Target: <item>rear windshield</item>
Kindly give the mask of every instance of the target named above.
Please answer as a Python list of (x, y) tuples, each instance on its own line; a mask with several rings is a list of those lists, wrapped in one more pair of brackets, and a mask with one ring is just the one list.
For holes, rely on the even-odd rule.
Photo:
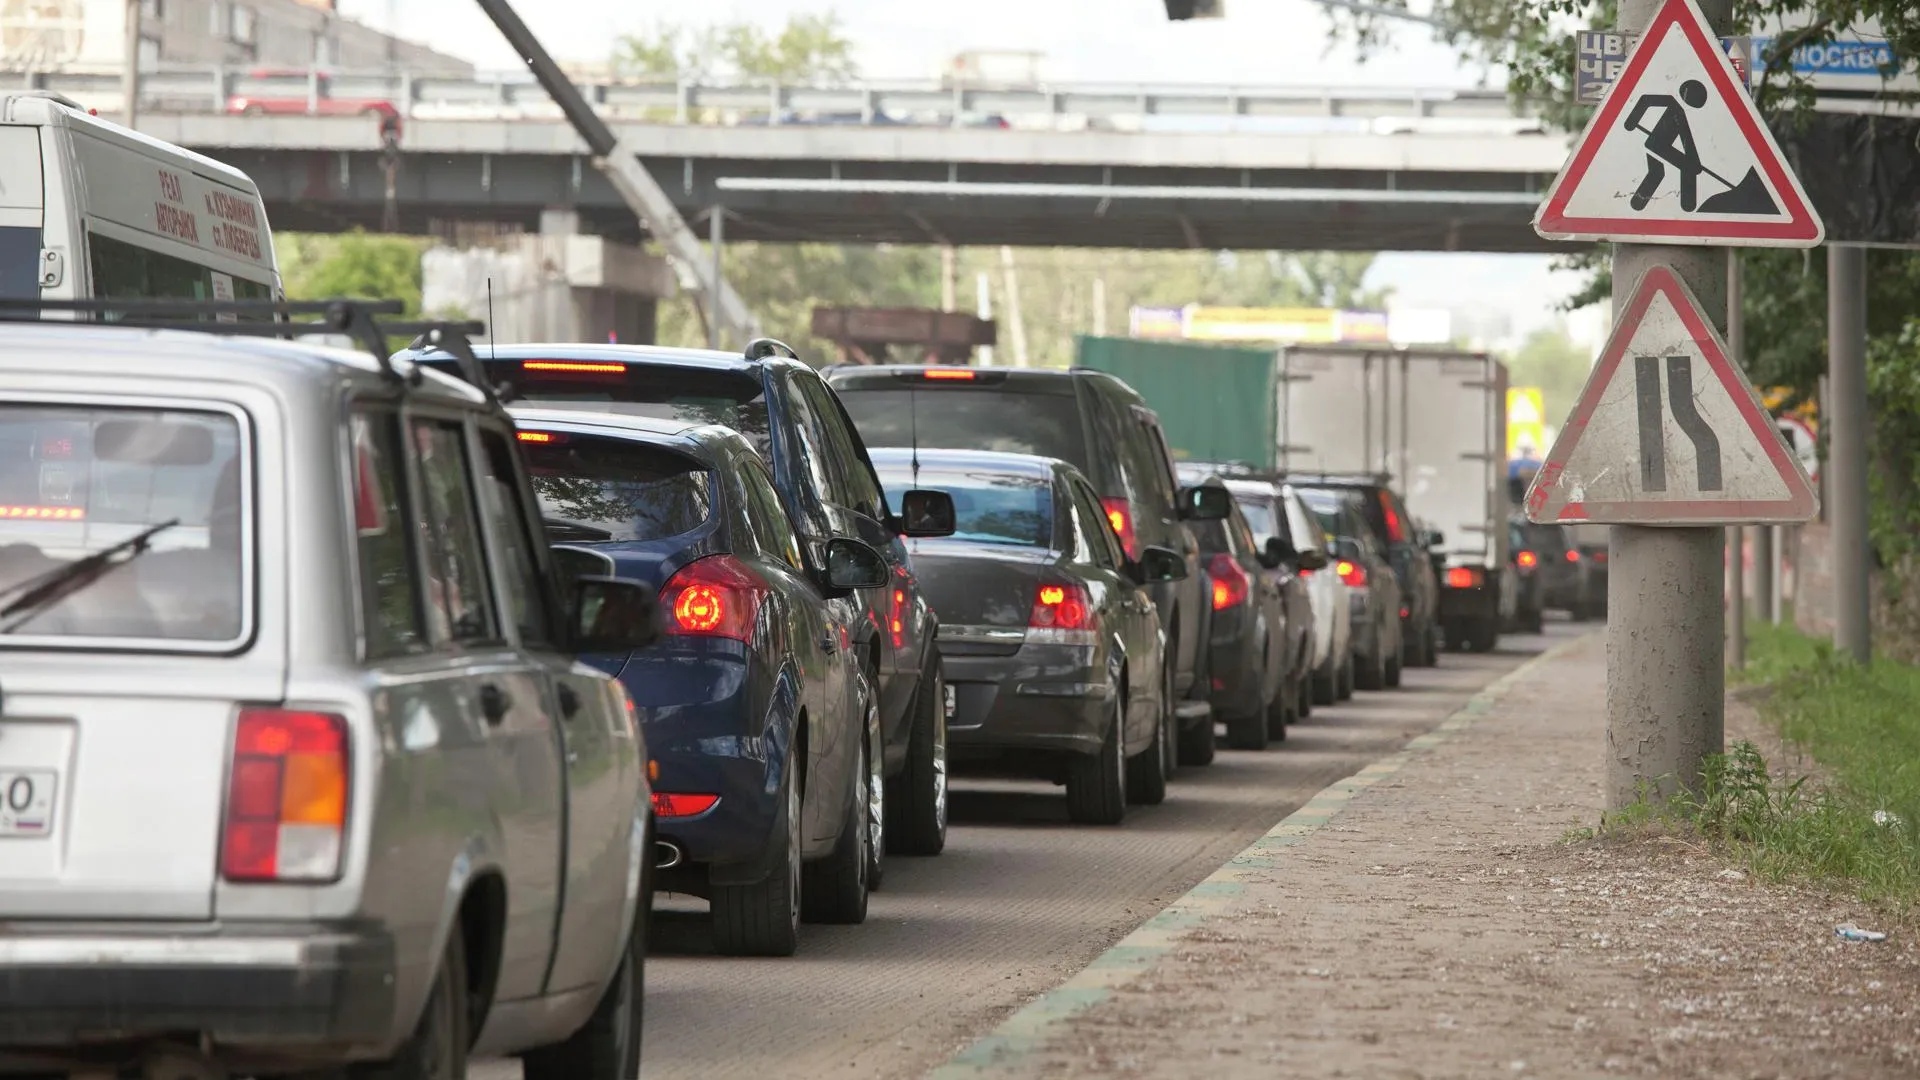
[(1090, 472), (1076, 396), (1060, 394), (1037, 394), (978, 387), (943, 387), (935, 390), (835, 388), (867, 447), (907, 447), (916, 444), (929, 448), (986, 450), (1039, 455), (1064, 460)]
[[(246, 629), (244, 529), (251, 502), (241, 483), (240, 428), (232, 415), (209, 411), (171, 411), (91, 406), (0, 404), (0, 633), (23, 638), (110, 638), (222, 643), (242, 639)], [(68, 578), (76, 588), (63, 597), (32, 595), (81, 560), (145, 534), (152, 533), (145, 549), (115, 557), (111, 569), (94, 579)]]
[[(559, 542), (644, 541), (680, 536), (699, 528), (712, 518), (712, 475), (693, 460), (667, 450), (627, 440), (523, 430), (521, 444), (550, 539)], [(551, 442), (528, 441), (527, 435), (546, 436)]]
[(1341, 519), (1340, 497), (1328, 490), (1311, 488), (1300, 488), (1299, 492), (1301, 499), (1318, 520), (1321, 526), (1329, 536), (1340, 537), (1345, 534)]
[(1270, 502), (1263, 500), (1239, 500), (1239, 507), (1246, 519), (1250, 530), (1255, 537), (1263, 541), (1268, 538), (1280, 535)]
[[(719, 425), (739, 431), (769, 461), (770, 429), (763, 385), (757, 376), (738, 372), (712, 372), (673, 366), (581, 360), (522, 360), (488, 362), (488, 374), (496, 383), (509, 382), (521, 400), (532, 402), (564, 402), (575, 408), (602, 408), (610, 412)], [(436, 366), (457, 374), (450, 362), (436, 362)]]
[(905, 492), (916, 487), (948, 492), (955, 503), (957, 528), (951, 539), (973, 542), (1043, 548), (1052, 547), (1054, 517), (1051, 479), (997, 473), (921, 468), (917, 485), (907, 471), (883, 470), (880, 475), (891, 505), (898, 506)]

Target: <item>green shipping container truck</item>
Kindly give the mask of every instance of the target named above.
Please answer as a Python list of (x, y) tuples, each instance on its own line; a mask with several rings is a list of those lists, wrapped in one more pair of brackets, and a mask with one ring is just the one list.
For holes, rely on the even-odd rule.
[(1115, 375), (1136, 389), (1156, 412), (1175, 457), (1184, 461), (1239, 463), (1262, 469), (1273, 469), (1277, 462), (1278, 430), (1275, 349), (1238, 348), (1176, 342), (1081, 336), (1076, 341), (1077, 365)]

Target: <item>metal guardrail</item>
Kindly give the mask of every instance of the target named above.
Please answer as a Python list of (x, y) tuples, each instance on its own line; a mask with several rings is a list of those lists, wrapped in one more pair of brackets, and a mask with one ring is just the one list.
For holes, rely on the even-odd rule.
[[(743, 116), (779, 120), (796, 115), (866, 126), (935, 119), (957, 125), (978, 123), (982, 118), (1054, 122), (1065, 116), (1112, 122), (1159, 117), (1207, 118), (1508, 119), (1530, 115), (1530, 110), (1501, 91), (1441, 89), (1358, 89), (1293, 86), (1196, 86), (1137, 84), (1055, 84), (1033, 87), (943, 84), (937, 81), (863, 82), (841, 87), (753, 83), (724, 85), (599, 79), (579, 81), (589, 101), (604, 114), (687, 124), (708, 122), (716, 114), (736, 123)], [(142, 73), (142, 111), (225, 112), (235, 97), (308, 102), (309, 111), (321, 112), (323, 103), (385, 102), (405, 116), (489, 119), (560, 113), (538, 84), (521, 75), (453, 77), (345, 71), (260, 74), (221, 67), (165, 67)], [(51, 90), (88, 103), (120, 100), (121, 72), (100, 68), (48, 71), (0, 70), (0, 86)]]

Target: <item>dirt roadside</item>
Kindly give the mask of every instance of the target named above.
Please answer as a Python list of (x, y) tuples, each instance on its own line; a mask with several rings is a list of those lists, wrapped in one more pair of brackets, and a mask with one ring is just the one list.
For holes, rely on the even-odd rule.
[[(1365, 792), (1252, 879), (1229, 915), (1199, 924), (1148, 971), (1114, 989), (1113, 996), (1054, 1028), (1038, 1050), (1002, 1061), (991, 1074), (1008, 1077), (1387, 1077), (1655, 1075), (1665, 1077), (1907, 1077), (1920, 1071), (1920, 925), (1889, 926), (1842, 895), (1760, 883), (1702, 846), (1674, 839), (1567, 843), (1567, 832), (1598, 820), (1605, 671), (1603, 639), (1595, 635), (1526, 673), (1475, 723)], [(1849, 920), (1892, 932), (1886, 943), (1854, 944), (1836, 939), (1834, 926)], [(1729, 712), (1729, 737), (1772, 743), (1744, 705)]]

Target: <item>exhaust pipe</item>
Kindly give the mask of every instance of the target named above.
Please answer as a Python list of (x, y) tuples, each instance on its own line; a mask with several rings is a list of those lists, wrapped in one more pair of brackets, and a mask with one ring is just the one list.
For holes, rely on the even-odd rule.
[(657, 841), (655, 845), (656, 853), (656, 869), (668, 869), (678, 866), (683, 860), (683, 854), (678, 845), (668, 841)]

